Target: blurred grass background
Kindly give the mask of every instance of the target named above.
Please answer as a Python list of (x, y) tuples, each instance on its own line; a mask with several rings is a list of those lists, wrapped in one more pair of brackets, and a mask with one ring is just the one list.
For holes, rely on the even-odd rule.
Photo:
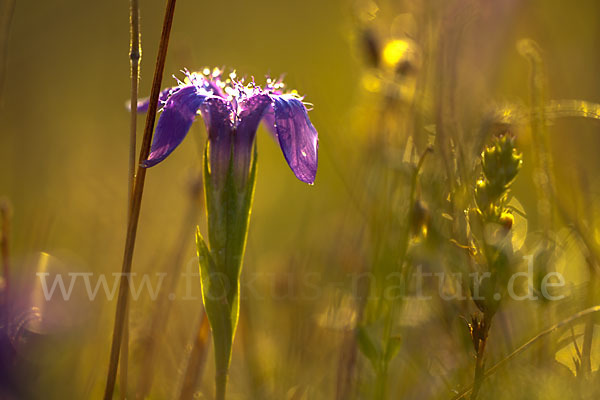
[[(315, 105), (309, 116), (320, 134), (320, 163), (316, 183), (310, 188), (294, 179), (277, 146), (262, 126), (258, 132), (259, 170), (243, 279), (258, 290), (242, 293), (242, 320), (234, 351), (229, 390), (230, 399), (310, 399), (335, 398), (342, 342), (357, 320), (348, 275), (369, 264), (365, 249), (365, 212), (354, 199), (362, 195), (360, 178), (371, 165), (363, 164), (382, 94), (363, 87), (367, 64), (360, 44), (361, 14), (373, 7), (368, 1), (178, 1), (162, 87), (174, 84), (171, 73), (181, 78), (179, 70), (223, 66), (263, 83), (263, 75), (285, 76), (285, 83)], [(6, 79), (0, 95), (0, 193), (10, 201), (13, 211), (11, 242), (13, 291), (17, 304), (28, 305), (37, 286), (42, 251), (49, 254), (50, 272), (119, 272), (126, 228), (128, 113), (124, 105), (129, 95), (128, 2), (61, 0), (42, 2), (17, 0), (7, 40)], [(528, 103), (529, 65), (516, 51), (516, 42), (525, 36), (534, 39), (543, 51), (549, 99), (582, 99), (600, 104), (600, 2), (510, 1), (496, 2), (457, 0), (453, 1), (378, 1), (376, 18), (368, 20), (382, 42), (403, 34), (424, 30), (422, 22), (430, 23), (432, 36), (440, 20), (456, 26), (461, 40), (453, 59), (456, 117), (465, 131), (477, 131), (480, 117), (492, 102)], [(89, 301), (76, 289), (77, 301), (53, 304), (40, 338), (23, 342), (14, 375), (19, 377), (16, 398), (99, 398), (104, 383), (115, 302)], [(201, 203), (190, 199), (190, 189), (199, 173), (205, 137), (203, 123), (196, 123), (183, 143), (167, 161), (149, 171), (143, 202), (133, 270), (141, 274), (173, 271), (172, 252), (182, 229), (188, 230), (182, 268), (196, 270), (193, 234), (196, 224), (204, 225), (203, 211), (187, 221), (188, 209)], [(451, 390), (471, 382), (473, 360), (468, 350), (452, 355), (453, 344), (432, 355), (423, 350), (448, 339), (439, 316), (415, 308), (416, 321), (403, 335), (407, 343), (391, 371), (390, 398), (450, 398)], [(548, 128), (558, 193), (573, 214), (587, 219), (598, 242), (597, 207), (600, 136), (598, 121), (559, 120)], [(169, 321), (158, 348), (152, 398), (167, 399), (176, 395), (201, 309), (199, 281), (194, 277), (191, 288), (198, 301), (184, 300), (188, 289), (180, 280)], [(547, 398), (570, 398), (543, 373), (526, 364), (517, 371), (502, 372), (490, 386), (502, 389), (489, 398), (534, 398), (544, 388)], [(141, 2), (142, 58), (140, 96), (149, 94), (163, 14), (163, 1)], [(141, 358), (141, 343), (147, 338), (154, 302), (143, 296), (131, 308), (131, 378), (134, 382)], [(529, 233), (539, 229), (530, 167), (531, 139), (525, 128), (519, 138), (526, 164), (513, 190), (529, 217)], [(512, 313), (513, 329), (490, 357), (495, 360), (540, 330), (530, 319), (538, 311), (521, 309)], [(585, 268), (575, 245), (565, 251), (567, 280), (575, 281)], [(197, 398), (212, 398), (212, 360), (208, 360)], [(512, 393), (507, 386), (519, 374), (528, 378), (532, 392)], [(468, 334), (458, 314), (446, 316), (455, 335)], [(369, 379), (368, 365), (359, 355), (359, 383)], [(413, 14), (416, 27), (398, 25), (398, 14)], [(430, 109), (421, 110), (424, 125), (436, 124)], [(434, 53), (424, 60), (423, 71), (435, 62)], [(440, 198), (446, 195), (432, 188), (427, 196)], [(356, 398), (369, 398), (369, 393), (353, 390)], [(435, 104), (432, 90), (423, 104)], [(404, 151), (406, 136), (402, 137), (399, 151)]]

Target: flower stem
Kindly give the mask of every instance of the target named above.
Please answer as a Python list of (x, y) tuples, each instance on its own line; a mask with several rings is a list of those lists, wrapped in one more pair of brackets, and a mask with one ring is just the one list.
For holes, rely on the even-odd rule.
[(240, 277), (248, 231), (256, 178), (257, 146), (255, 141), (254, 153), (246, 182), (239, 188), (240, 182), (236, 181), (233, 174), (233, 161), (230, 162), (225, 182), (214, 181), (209, 166), (208, 144), (205, 150), (204, 165), (204, 176), (208, 231), (210, 251), (198, 228), (197, 233), (197, 241), (199, 261), (204, 307), (211, 326), (215, 359), (215, 368), (216, 400), (224, 400), (235, 332), (239, 318), (239, 308), (240, 302), (239, 293)]
[(376, 400), (385, 400), (386, 397), (387, 381), (388, 374), (387, 365), (383, 365), (379, 371), (377, 371), (376, 378), (375, 392), (373, 398)]
[(477, 338), (474, 338), (478, 343), (473, 387), (470, 399), (473, 400), (477, 399), (484, 377), (484, 372), (485, 364), (484, 360), (485, 352), (491, 319), (488, 314), (484, 313), (482, 324), (475, 328), (473, 328)]
[[(111, 349), (107, 380), (104, 397), (105, 400), (111, 400), (113, 395), (119, 358), (128, 299), (129, 285), (128, 276), (131, 270), (134, 249), (146, 172), (145, 168), (138, 168), (135, 178), (127, 230), (122, 269)], [(147, 159), (150, 149), (162, 79), (175, 7), (176, 0), (168, 0), (166, 8), (162, 32), (157, 59), (145, 128), (140, 153), (140, 162)]]
[(228, 370), (221, 370), (216, 372), (216, 390), (215, 399), (218, 400), (225, 400), (226, 396), (226, 389), (228, 373)]
[(130, 61), (131, 82), (130, 125), (129, 169), (128, 178), (128, 185), (129, 189), (128, 198), (128, 218), (130, 217), (129, 212), (131, 209), (131, 202), (134, 188), (135, 168), (136, 142), (137, 103), (138, 97), (139, 75), (139, 67), (141, 59), (141, 42), (139, 20), (139, 7), (138, 0), (130, 0), (130, 51), (129, 55)]

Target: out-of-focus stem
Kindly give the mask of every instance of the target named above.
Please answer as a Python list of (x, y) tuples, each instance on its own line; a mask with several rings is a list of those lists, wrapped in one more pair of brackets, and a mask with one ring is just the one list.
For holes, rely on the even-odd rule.
[[(590, 239), (591, 235), (578, 219), (573, 217), (567, 212), (565, 207), (557, 196), (554, 190), (552, 198), (559, 214), (568, 224), (572, 225), (574, 231), (583, 243), (587, 250), (588, 256), (586, 257), (590, 278), (586, 296), (587, 304), (594, 304), (597, 300), (597, 296), (599, 285), (598, 260), (600, 260), (600, 253), (597, 246), (594, 241)], [(592, 368), (591, 367), (591, 352), (595, 321), (595, 315), (591, 315), (585, 325), (583, 343), (580, 356), (582, 377), (591, 377)], [(586, 208), (591, 209), (591, 204), (588, 200)]]
[(383, 400), (386, 398), (387, 380), (388, 373), (387, 369), (387, 365), (382, 366), (380, 371), (377, 371), (377, 375), (375, 388), (374, 399), (377, 400)]
[(265, 383), (265, 373), (260, 362), (259, 350), (255, 334), (257, 330), (254, 325), (254, 321), (252, 315), (253, 310), (249, 306), (248, 302), (241, 302), (240, 322), (238, 328), (238, 335), (241, 341), (240, 348), (243, 349), (243, 357), (245, 364), (245, 369), (249, 383), (249, 391), (248, 398), (256, 399), (273, 398), (272, 394), (267, 391)]
[[(427, 155), (433, 151), (433, 147), (427, 147), (420, 158), (412, 176), (409, 197), (408, 213), (404, 228), (402, 233), (400, 253), (398, 259), (398, 267), (403, 277), (404, 282), (406, 282), (404, 264), (410, 241), (410, 227), (413, 213), (417, 199), (417, 188), (419, 175)], [(383, 353), (387, 353), (389, 350), (393, 324), (397, 308), (400, 306), (401, 296), (392, 300), (389, 306), (383, 332), (383, 343), (386, 348)], [(385, 399), (388, 371), (388, 361), (386, 358), (381, 364), (376, 372), (377, 379), (374, 399)]]
[(125, 315), (125, 319), (123, 329), (123, 337), (121, 345), (121, 351), (119, 367), (119, 382), (120, 388), (119, 392), (121, 400), (126, 400), (127, 396), (128, 380), (128, 365), (129, 343), (129, 307), (126, 308)]
[[(130, 217), (128, 223), (122, 269), (111, 349), (107, 380), (104, 397), (105, 400), (111, 400), (113, 395), (123, 331), (128, 300), (129, 288), (128, 276), (131, 270), (134, 249), (146, 172), (146, 168), (138, 168), (134, 183), (134, 188), (132, 197)], [(166, 9), (154, 76), (146, 122), (140, 153), (140, 162), (147, 159), (150, 149), (162, 79), (175, 7), (176, 0), (168, 0)]]
[(179, 398), (181, 400), (192, 400), (196, 389), (201, 377), (205, 365), (206, 357), (208, 353), (210, 332), (210, 326), (206, 315), (203, 308), (198, 330), (195, 336), (193, 347), (189, 357)]
[(145, 399), (150, 392), (153, 380), (155, 363), (154, 358), (156, 350), (156, 344), (160, 342), (159, 338), (163, 331), (160, 327), (166, 325), (169, 319), (172, 301), (169, 299), (169, 295), (175, 293), (179, 276), (189, 242), (190, 231), (193, 226), (192, 222), (196, 220), (202, 206), (202, 190), (201, 177), (198, 177), (193, 184), (190, 199), (189, 208), (182, 221), (180, 230), (175, 240), (173, 249), (168, 259), (169, 261), (168, 270), (171, 271), (168, 275), (167, 289), (160, 291), (156, 309), (152, 317), (150, 332), (148, 339), (142, 352), (143, 356), (141, 366), (141, 370), (136, 390), (136, 399)]
[(0, 225), (1, 229), (0, 234), (0, 254), (2, 262), (2, 275), (4, 286), (2, 290), (2, 298), (1, 300), (5, 315), (0, 315), (0, 317), (8, 317), (10, 306), (10, 297), (9, 293), (10, 283), (10, 256), (9, 251), (10, 247), (10, 207), (7, 200), (0, 200)]
[[(490, 376), (507, 363), (521, 353), (530, 347), (535, 343), (561, 328), (569, 325), (578, 320), (596, 313), (600, 311), (600, 305), (596, 305), (596, 306), (583, 310), (559, 322), (544, 330), (526, 342), (500, 361), (495, 364), (484, 373), (482, 380)], [(458, 400), (463, 398), (473, 391), (473, 385), (469, 385), (454, 396), (451, 400)]]
[(0, 43), (0, 55), (1, 59), (0, 64), (0, 105), (1, 107), (4, 98), (3, 94), (6, 78), (8, 59), (8, 46), (11, 26), (15, 8), (16, 0), (9, 0), (2, 2), (4, 3), (0, 8), (0, 27), (2, 30), (2, 35)]
[[(581, 359), (581, 374), (582, 378), (587, 379), (591, 376), (592, 372), (591, 357), (592, 345), (594, 333), (595, 320), (595, 316), (591, 315), (586, 322), (585, 325), (580, 361)], [(589, 256), (587, 260), (590, 276), (589, 285), (587, 291), (587, 300), (588, 304), (594, 304), (598, 287), (598, 278), (594, 264), (593, 256)]]
[(335, 400), (342, 400), (350, 398), (350, 393), (352, 393), (352, 383), (356, 364), (357, 354), (356, 332), (352, 331), (345, 333), (338, 363), (338, 368), (336, 386), (336, 393)]
[[(454, 161), (457, 161), (457, 166), (460, 170), (460, 159), (453, 154), (452, 147), (456, 145), (456, 150), (460, 152), (460, 142), (457, 138), (458, 127), (456, 120), (456, 91), (458, 55), (460, 50), (462, 30), (460, 21), (444, 17), (438, 34), (437, 61), (437, 68), (435, 72), (435, 79), (437, 83), (435, 112), (436, 132), (436, 150), (441, 156), (448, 180), (453, 190), (457, 185), (456, 174), (463, 171), (454, 169)], [(456, 12), (450, 4), (447, 10), (442, 13), (447, 14)]]
[(551, 198), (552, 191), (555, 186), (553, 176), (553, 165), (551, 156), (549, 152), (548, 136), (546, 123), (545, 82), (544, 65), (540, 49), (536, 43), (529, 39), (524, 39), (518, 42), (518, 49), (522, 56), (526, 58), (530, 65), (530, 105), (531, 113), (530, 124), (534, 147), (533, 157), (534, 165), (534, 183), (538, 196), (538, 207), (540, 215), (540, 224), (546, 232), (553, 228), (553, 218)]
[(581, 353), (581, 369), (582, 377), (587, 378), (591, 375), (591, 354), (592, 342), (594, 330), (594, 316), (590, 316), (586, 322), (584, 331), (584, 335), (582, 348)]

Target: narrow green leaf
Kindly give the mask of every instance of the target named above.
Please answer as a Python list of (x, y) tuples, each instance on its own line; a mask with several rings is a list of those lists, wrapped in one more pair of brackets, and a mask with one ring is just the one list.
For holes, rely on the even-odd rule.
[(390, 337), (386, 347), (385, 360), (386, 364), (388, 363), (397, 355), (401, 348), (401, 337), (399, 336), (393, 336), (395, 337)]
[(362, 354), (366, 356), (371, 363), (374, 370), (377, 371), (378, 369), (379, 361), (381, 358), (381, 353), (371, 339), (366, 329), (359, 325), (356, 329), (356, 335), (358, 347)]
[(202, 297), (207, 316), (210, 323), (213, 336), (216, 369), (217, 387), (224, 392), (229, 367), (231, 358), (234, 328), (231, 317), (231, 305), (226, 301), (230, 283), (226, 275), (217, 271), (216, 266), (208, 248), (198, 228), (196, 237), (200, 269), (202, 292)]

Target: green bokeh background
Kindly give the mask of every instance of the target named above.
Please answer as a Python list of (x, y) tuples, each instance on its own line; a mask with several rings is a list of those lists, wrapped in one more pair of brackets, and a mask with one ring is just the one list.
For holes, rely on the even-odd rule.
[[(319, 169), (314, 187), (295, 180), (277, 145), (262, 126), (258, 131), (259, 169), (243, 278), (265, 296), (241, 295), (253, 332), (250, 339), (236, 338), (230, 384), (231, 399), (272, 398), (333, 398), (343, 329), (328, 327), (323, 315), (343, 309), (342, 293), (348, 290), (345, 273), (366, 262), (359, 250), (364, 221), (351, 198), (361, 191), (357, 175), (369, 167), (359, 162), (369, 140), (364, 121), (375, 119), (369, 113), (379, 95), (367, 92), (360, 83), (366, 67), (356, 38), (360, 28), (355, 17), (363, 3), (340, 0), (272, 1), (178, 1), (162, 87), (173, 85), (172, 73), (181, 78), (180, 70), (220, 66), (263, 82), (264, 75), (283, 76), (289, 89), (297, 89), (315, 108), (309, 113), (320, 139)], [(11, 248), (15, 297), (27, 305), (37, 287), (41, 251), (50, 254), (50, 272), (116, 273), (120, 270), (125, 236), (129, 114), (124, 106), (129, 94), (129, 49), (128, 2), (76, 0), (17, 1), (6, 46), (5, 83), (0, 94), (0, 193), (10, 201), (13, 210)], [(470, 118), (492, 101), (528, 103), (528, 65), (514, 47), (518, 39), (529, 36), (543, 48), (550, 99), (583, 99), (600, 104), (600, 3), (596, 1), (508, 1), (495, 8), (483, 1), (450, 1), (467, 15), (462, 49), (458, 58), (457, 93), (461, 122), (471, 130), (476, 125)], [(99, 398), (104, 384), (116, 301), (89, 301), (82, 296), (53, 312), (45, 330), (54, 339), (23, 347), (32, 361), (20, 365), (19, 373), (34, 398)], [(206, 131), (199, 119), (182, 144), (166, 161), (148, 171), (133, 265), (135, 273), (172, 272), (171, 255), (181, 229), (189, 230), (182, 259), (185, 267), (195, 271), (194, 228), (205, 223), (201, 211), (195, 220), (186, 220), (192, 181), (199, 174)], [(585, 195), (597, 205), (600, 134), (598, 121), (569, 120), (557, 122), (549, 128), (558, 192), (574, 210)], [(183, 299), (189, 289), (182, 279), (158, 350), (153, 399), (172, 398), (178, 386), (201, 309), (199, 280), (191, 279), (191, 290), (197, 301)], [(164, 10), (163, 1), (141, 1), (142, 58), (140, 96), (149, 95)], [(131, 304), (131, 376), (135, 376), (140, 341), (147, 336), (154, 302), (144, 296)], [(445, 2), (382, 1), (376, 22), (383, 38), (393, 35), (386, 22), (399, 13), (425, 9), (435, 19)], [(536, 230), (535, 200), (526, 160), (525, 172), (513, 190), (532, 219), (529, 230)], [(198, 398), (210, 398), (213, 372), (209, 358)], [(405, 387), (419, 387), (422, 375), (399, 377), (408, 398), (420, 397)], [(255, 352), (261, 371), (250, 371), (247, 354)], [(526, 133), (520, 138), (527, 161), (530, 139)], [(597, 227), (593, 210), (578, 210), (586, 213), (592, 227)], [(472, 374), (468, 355), (463, 383)], [(426, 335), (435, 337), (441, 327), (434, 325)], [(528, 337), (536, 331), (531, 328), (516, 339)], [(306, 297), (297, 294), (308, 287), (312, 290)], [(145, 118), (139, 116), (138, 139)]]

